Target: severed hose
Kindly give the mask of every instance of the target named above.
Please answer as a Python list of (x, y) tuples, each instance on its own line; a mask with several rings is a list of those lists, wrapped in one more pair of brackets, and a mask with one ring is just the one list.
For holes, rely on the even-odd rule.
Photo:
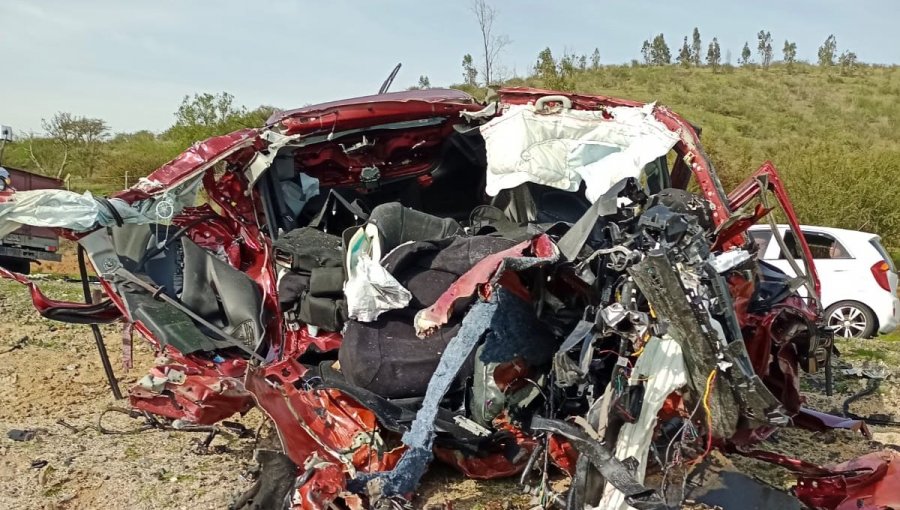
[(876, 392), (880, 385), (882, 379), (878, 378), (869, 378), (866, 387), (852, 395), (843, 402), (842, 409), (843, 416), (847, 418), (864, 421), (865, 423), (874, 425), (900, 427), (900, 422), (896, 421), (871, 417), (873, 416), (865, 417), (850, 412), (850, 405), (854, 402), (859, 400)]

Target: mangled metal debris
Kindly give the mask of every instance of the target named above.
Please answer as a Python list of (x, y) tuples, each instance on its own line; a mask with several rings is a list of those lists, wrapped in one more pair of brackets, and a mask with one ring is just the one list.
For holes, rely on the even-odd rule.
[[(13, 202), (0, 203), (0, 222), (50, 222), (82, 246), (100, 278), (106, 301), (86, 305), (51, 301), (24, 277), (0, 269), (0, 274), (29, 286), (36, 307), (44, 317), (89, 324), (121, 322), (126, 346), (135, 331), (157, 348), (157, 365), (128, 392), (132, 407), (179, 424), (210, 425), (257, 405), (272, 419), (280, 448), (258, 452), (264, 475), (241, 508), (361, 508), (406, 505), (434, 458), (474, 478), (519, 476), (542, 505), (569, 508), (664, 508), (684, 496), (668, 482), (718, 449), (788, 466), (798, 472), (797, 499), (814, 508), (885, 508), (896, 503), (897, 456), (875, 454), (828, 469), (752, 450), (781, 426), (865, 428), (864, 423), (803, 409), (799, 387), (800, 371), (815, 372), (827, 366), (833, 338), (821, 322), (815, 269), (802, 235), (796, 279), (758, 260), (746, 229), (779, 208), (796, 231), (797, 219), (773, 165), (767, 163), (731, 195), (725, 194), (692, 126), (664, 107), (607, 98), (528, 89), (502, 89), (499, 102), (485, 107), (462, 92), (432, 89), (354, 99), (278, 113), (261, 129), (244, 130), (201, 143), (109, 201), (72, 195), (46, 197), (87, 212), (67, 222), (64, 214), (40, 219)], [(546, 480), (551, 469), (571, 476), (568, 492), (555, 494)], [(209, 203), (191, 202), (201, 185)], [(685, 191), (693, 178), (699, 193)]]

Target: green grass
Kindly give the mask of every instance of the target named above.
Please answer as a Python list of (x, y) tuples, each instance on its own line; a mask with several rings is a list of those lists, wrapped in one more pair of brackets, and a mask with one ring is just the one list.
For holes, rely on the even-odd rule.
[(850, 358), (850, 357), (863, 360), (874, 361), (885, 361), (889, 358), (886, 353), (879, 350), (863, 348), (850, 349), (846, 354), (846, 357)]
[(886, 335), (881, 335), (877, 337), (878, 340), (884, 342), (900, 342), (900, 330), (896, 330)]
[(900, 331), (896, 331), (889, 334), (880, 336), (870, 339), (836, 339), (835, 345), (841, 354), (841, 358), (854, 364), (868, 362), (873, 362), (884, 365), (893, 370), (896, 366), (900, 366)]

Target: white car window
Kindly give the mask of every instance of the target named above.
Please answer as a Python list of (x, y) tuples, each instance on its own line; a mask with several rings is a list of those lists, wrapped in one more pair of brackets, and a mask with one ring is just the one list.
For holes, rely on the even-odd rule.
[[(835, 238), (827, 234), (815, 232), (804, 232), (804, 236), (810, 249), (813, 259), (849, 259), (853, 258), (845, 247)], [(796, 259), (802, 258), (792, 231), (786, 231), (784, 238), (785, 244), (792, 256)], [(782, 259), (786, 258), (782, 252), (779, 258)]]

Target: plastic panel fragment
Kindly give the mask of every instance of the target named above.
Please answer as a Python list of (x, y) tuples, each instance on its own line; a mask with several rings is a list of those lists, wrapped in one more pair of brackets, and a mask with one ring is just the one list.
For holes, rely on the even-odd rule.
[[(687, 384), (687, 373), (680, 344), (669, 336), (651, 338), (646, 345), (642, 354), (636, 362), (629, 384), (639, 384), (639, 380), (646, 380), (646, 389), (640, 415), (636, 424), (627, 423), (621, 427), (614, 454), (617, 459), (624, 460), (631, 457), (637, 459), (639, 465), (634, 478), (639, 482), (643, 482), (647, 466), (647, 457), (656, 426), (658, 414), (671, 393)], [(610, 484), (607, 483), (599, 509), (622, 510), (629, 508), (624, 495)]]

